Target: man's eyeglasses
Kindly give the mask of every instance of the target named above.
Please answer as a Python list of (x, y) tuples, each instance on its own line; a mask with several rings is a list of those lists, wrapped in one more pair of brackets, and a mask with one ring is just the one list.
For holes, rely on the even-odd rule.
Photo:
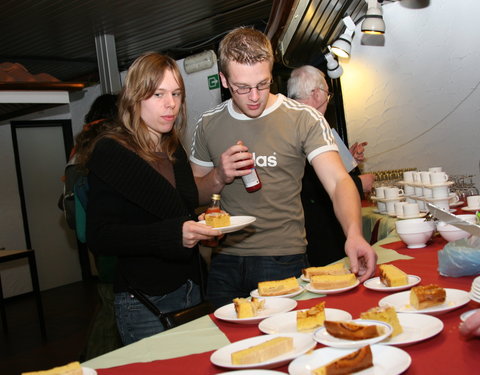
[(238, 94), (241, 95), (249, 94), (253, 88), (259, 91), (269, 89), (273, 82), (273, 80), (271, 80), (266, 82), (262, 82), (253, 87), (249, 86), (237, 86), (237, 89), (234, 89), (230, 83), (229, 84), (230, 87), (233, 92)]
[(327, 102), (331, 102), (330, 101), (333, 97), (334, 96), (333, 92), (330, 92), (321, 88), (317, 88), (320, 90), (326, 93), (327, 95), (327, 99), (326, 97)]

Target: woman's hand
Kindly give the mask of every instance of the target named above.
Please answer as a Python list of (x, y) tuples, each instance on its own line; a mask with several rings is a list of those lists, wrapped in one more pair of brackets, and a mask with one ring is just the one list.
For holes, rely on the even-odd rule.
[(182, 243), (184, 247), (191, 248), (195, 246), (200, 240), (210, 240), (223, 234), (219, 231), (211, 228), (211, 227), (201, 223), (190, 220), (183, 223), (182, 232)]

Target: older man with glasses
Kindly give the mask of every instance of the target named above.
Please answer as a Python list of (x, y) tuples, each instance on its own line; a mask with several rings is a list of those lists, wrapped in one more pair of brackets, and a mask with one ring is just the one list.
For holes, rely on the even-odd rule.
[[(310, 264), (316, 266), (324, 265), (340, 259), (344, 257), (345, 235), (339, 222), (336, 217), (331, 201), (323, 186), (318, 179), (311, 165), (307, 164), (302, 182), (302, 191), (301, 195), (305, 218), (306, 235), (308, 243), (307, 248), (307, 255)], [(317, 109), (320, 113), (324, 114), (333, 95), (329, 90), (323, 72), (311, 65), (304, 65), (292, 71), (287, 84), (288, 96), (293, 99)], [(353, 180), (362, 198), (364, 198), (364, 192), (370, 191), (375, 178), (373, 174), (360, 175), (356, 160), (336, 131), (332, 129), (343, 163)]]

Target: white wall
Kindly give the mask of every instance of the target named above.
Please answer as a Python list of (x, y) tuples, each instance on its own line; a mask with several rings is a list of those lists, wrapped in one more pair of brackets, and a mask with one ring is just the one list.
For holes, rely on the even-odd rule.
[[(474, 182), (480, 188), (480, 126), (478, 118), (480, 111), (480, 48), (478, 43), (480, 2), (476, 0), (450, 1), (441, 0), (417, 1), (403, 1), (383, 5), (386, 32), (384, 36), (384, 45), (376, 46), (361, 44), (369, 41), (362, 37), (359, 24), (355, 33), (350, 60), (339, 60), (344, 69), (341, 81), (350, 143), (364, 139), (369, 142), (364, 170), (383, 170), (410, 167), (416, 167), (420, 170), (432, 166), (441, 166), (450, 174), (475, 174)], [(422, 8), (411, 8), (414, 3), (428, 4)]]

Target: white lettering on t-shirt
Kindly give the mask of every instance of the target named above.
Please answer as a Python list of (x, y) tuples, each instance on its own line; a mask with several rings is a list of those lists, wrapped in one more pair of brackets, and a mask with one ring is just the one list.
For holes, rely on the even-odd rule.
[(256, 156), (256, 152), (252, 152), (255, 166), (264, 167), (273, 167), (277, 166), (276, 152), (272, 153), (274, 154), (269, 156), (267, 155), (262, 155)]

